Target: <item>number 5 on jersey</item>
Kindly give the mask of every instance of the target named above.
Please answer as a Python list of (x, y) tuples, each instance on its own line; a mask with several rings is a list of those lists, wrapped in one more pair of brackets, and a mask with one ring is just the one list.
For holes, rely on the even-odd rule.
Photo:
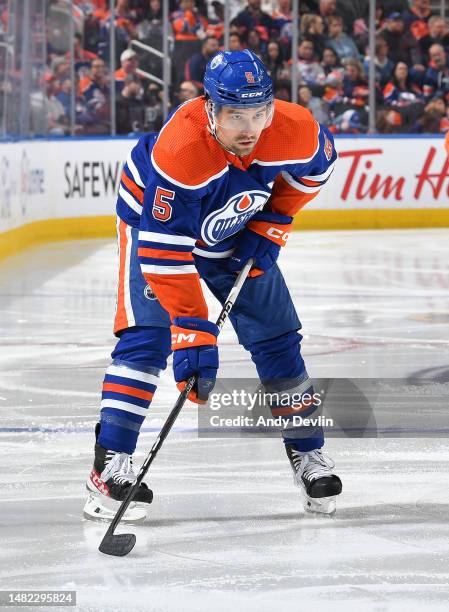
[(175, 192), (170, 190), (165, 189), (158, 186), (156, 189), (153, 205), (152, 211), (153, 217), (157, 220), (164, 222), (168, 221), (172, 215), (172, 205), (169, 203), (175, 198)]

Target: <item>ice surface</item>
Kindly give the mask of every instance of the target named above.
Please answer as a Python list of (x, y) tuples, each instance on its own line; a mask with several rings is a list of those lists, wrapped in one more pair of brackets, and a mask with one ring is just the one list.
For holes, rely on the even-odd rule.
[[(281, 442), (275, 439), (197, 439), (195, 406), (187, 405), (150, 472), (149, 482), (155, 493), (149, 520), (143, 526), (117, 529), (137, 533), (137, 546), (127, 558), (108, 558), (97, 551), (106, 526), (83, 521), (84, 483), (92, 462), (93, 426), (97, 418), (101, 380), (114, 341), (110, 331), (114, 309), (115, 247), (112, 241), (94, 240), (51, 244), (25, 252), (0, 265), (0, 453), (0, 583), (2, 589), (76, 589), (79, 610), (273, 611), (296, 610), (449, 610), (449, 451), (447, 439), (330, 439), (325, 449), (336, 461), (344, 486), (335, 518), (304, 516)], [(449, 230), (418, 230), (406, 231), (298, 233), (293, 236), (280, 261), (304, 328), (303, 353), (312, 377), (391, 377), (422, 376), (435, 381), (449, 380)], [(142, 460), (178, 394), (167, 369), (140, 439), (136, 461)], [(222, 376), (254, 376), (254, 368), (228, 324), (220, 340)], [(220, 309), (211, 300), (211, 319)]]

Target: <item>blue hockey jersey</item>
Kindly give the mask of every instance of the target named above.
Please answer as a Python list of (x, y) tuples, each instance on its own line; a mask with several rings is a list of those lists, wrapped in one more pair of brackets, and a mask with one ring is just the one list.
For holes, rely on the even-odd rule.
[(258, 210), (269, 210), (293, 217), (304, 205), (317, 195), (332, 173), (337, 155), (332, 136), (325, 126), (319, 125), (307, 109), (297, 105), (277, 100), (271, 125), (263, 131), (251, 154), (241, 158), (225, 150), (209, 131), (204, 96), (185, 103), (174, 113), (158, 135), (143, 135), (128, 156), (122, 174), (117, 204), (117, 215), (129, 225), (139, 228), (139, 258), (142, 272), (163, 306), (172, 316), (193, 316), (207, 318), (208, 314), (195, 264), (195, 257), (225, 258), (230, 256), (241, 231)]

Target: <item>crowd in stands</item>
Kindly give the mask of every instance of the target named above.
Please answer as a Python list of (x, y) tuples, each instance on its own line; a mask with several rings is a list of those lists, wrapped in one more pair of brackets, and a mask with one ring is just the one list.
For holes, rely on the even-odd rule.
[[(229, 50), (250, 49), (264, 61), (273, 79), (276, 99), (291, 100), (291, 75), (294, 64), (298, 71), (298, 103), (310, 109), (319, 121), (328, 125), (334, 133), (364, 133), (368, 131), (369, 101), (368, 73), (370, 62), (374, 59), (375, 69), (376, 130), (381, 133), (435, 133), (449, 131), (449, 23), (440, 13), (433, 13), (428, 0), (376, 0), (375, 57), (370, 59), (368, 48), (368, 22), (369, 0), (301, 0), (297, 57), (291, 57), (292, 16), (290, 0), (229, 0), (231, 14)], [(163, 120), (161, 59), (145, 49), (145, 45), (162, 50), (162, 0), (116, 0), (113, 17), (115, 24), (115, 85), (117, 134), (160, 130)], [(110, 23), (109, 0), (74, 0), (75, 39), (74, 48), (76, 103), (76, 134), (110, 133)], [(224, 45), (224, 3), (214, 0), (170, 0), (169, 7), (172, 40), (170, 50), (172, 65), (170, 107), (202, 94), (202, 81), (207, 62)], [(47, 70), (43, 76), (41, 97), (34, 105), (42, 109), (42, 97), (48, 109), (47, 132), (69, 134), (71, 89), (70, 72), (70, 54), (66, 37), (59, 36), (61, 11), (67, 0), (48, 0)], [(7, 28), (6, 2), (0, 0), (0, 38)]]

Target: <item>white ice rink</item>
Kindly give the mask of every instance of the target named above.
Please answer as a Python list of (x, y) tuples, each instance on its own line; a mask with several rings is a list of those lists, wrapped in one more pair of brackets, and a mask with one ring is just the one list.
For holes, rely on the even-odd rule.
[[(127, 558), (106, 557), (96, 550), (106, 527), (83, 520), (84, 482), (93, 461), (93, 427), (97, 418), (102, 377), (114, 341), (111, 333), (115, 283), (115, 244), (111, 241), (95, 240), (51, 244), (27, 251), (0, 264), (0, 589), (76, 589), (79, 610), (212, 611), (407, 611), (449, 610), (449, 439), (330, 439), (325, 449), (335, 460), (344, 485), (335, 518), (304, 516), (281, 441), (274, 439), (197, 439), (195, 406), (187, 405), (146, 479), (156, 494), (147, 523), (124, 530), (137, 533), (137, 546)], [(436, 380), (449, 380), (449, 230), (295, 233), (280, 261), (304, 327), (303, 353), (312, 377), (402, 377), (420, 374)], [(136, 464), (142, 460), (178, 394), (167, 369), (139, 441)], [(254, 375), (253, 366), (228, 325), (220, 341), (222, 376)], [(219, 312), (214, 303), (211, 318)]]

